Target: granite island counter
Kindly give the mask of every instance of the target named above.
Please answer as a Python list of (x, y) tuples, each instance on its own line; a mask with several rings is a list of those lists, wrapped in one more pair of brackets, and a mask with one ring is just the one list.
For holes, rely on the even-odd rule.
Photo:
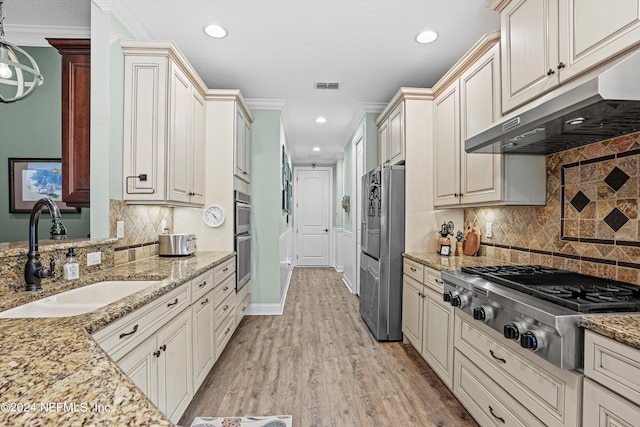
[(138, 308), (147, 304), (234, 256), (234, 252), (199, 252), (194, 255), (182, 258), (153, 257), (107, 269), (56, 288), (35, 292), (18, 292), (4, 296), (0, 306), (3, 310), (73, 288), (104, 280), (158, 280), (159, 282), (141, 291), (87, 314), (63, 318), (0, 319), (0, 425), (47, 426), (52, 425), (77, 426), (100, 425), (173, 426), (172, 422), (164, 416), (99, 346), (91, 334)]

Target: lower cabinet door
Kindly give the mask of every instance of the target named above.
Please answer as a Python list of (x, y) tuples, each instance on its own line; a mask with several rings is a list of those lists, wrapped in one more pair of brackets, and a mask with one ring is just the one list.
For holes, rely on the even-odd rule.
[(585, 378), (583, 392), (583, 427), (601, 427), (605, 426), (618, 427), (632, 427), (637, 426), (640, 421), (640, 407), (630, 402), (587, 378)]
[(403, 275), (403, 285), (402, 330), (405, 336), (411, 343), (418, 352), (422, 352), (423, 320), (423, 285), (407, 275)]
[(157, 353), (156, 336), (152, 335), (123, 357), (116, 362), (128, 377), (129, 376), (138, 388), (150, 399), (153, 404), (158, 405), (158, 395), (157, 372), (158, 359), (159, 353)]
[(454, 311), (451, 305), (442, 301), (442, 295), (425, 287), (424, 292), (426, 296), (424, 300), (424, 314), (422, 346), (422, 356), (448, 387), (452, 390), (453, 384), (453, 353), (454, 345), (453, 341), (454, 319)]
[(214, 290), (212, 289), (193, 304), (191, 308), (192, 312), (193, 328), (193, 364), (194, 392), (197, 390), (204, 380), (215, 361), (214, 316)]
[(157, 332), (157, 344), (161, 354), (158, 361), (158, 405), (161, 411), (174, 423), (178, 421), (190, 402), (193, 395), (192, 349), (192, 327), (190, 310), (184, 310)]

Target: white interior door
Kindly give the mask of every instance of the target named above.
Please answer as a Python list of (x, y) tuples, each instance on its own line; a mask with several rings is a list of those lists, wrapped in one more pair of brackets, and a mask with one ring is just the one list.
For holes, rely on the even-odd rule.
[(356, 285), (355, 293), (360, 296), (360, 266), (361, 254), (362, 224), (362, 183), (361, 178), (364, 173), (364, 147), (362, 134), (360, 135), (355, 143), (356, 159), (356, 178), (355, 182), (356, 188), (355, 212), (356, 232), (356, 262), (355, 269)]
[(294, 218), (296, 224), (297, 246), (297, 266), (328, 266), (330, 258), (331, 180), (331, 168), (296, 168), (296, 208)]

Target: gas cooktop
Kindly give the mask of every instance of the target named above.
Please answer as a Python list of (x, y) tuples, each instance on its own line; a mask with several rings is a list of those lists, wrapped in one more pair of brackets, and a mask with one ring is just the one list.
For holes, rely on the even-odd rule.
[(627, 312), (640, 311), (640, 286), (626, 283), (538, 265), (515, 265), (511, 266), (462, 267), (462, 272), (479, 276), (487, 280), (576, 311), (582, 313)]

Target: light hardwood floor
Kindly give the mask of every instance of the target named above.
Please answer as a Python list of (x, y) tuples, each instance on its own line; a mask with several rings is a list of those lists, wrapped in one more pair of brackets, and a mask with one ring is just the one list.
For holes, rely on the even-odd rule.
[(183, 416), (179, 424), (188, 427), (196, 416), (292, 415), (295, 427), (328, 426), (342, 427), (363, 426), (478, 426), (473, 419), (413, 348), (410, 344), (377, 342), (373, 337), (359, 315), (357, 296), (351, 294), (333, 268), (296, 268), (291, 279), (284, 314), (280, 316), (246, 316)]

